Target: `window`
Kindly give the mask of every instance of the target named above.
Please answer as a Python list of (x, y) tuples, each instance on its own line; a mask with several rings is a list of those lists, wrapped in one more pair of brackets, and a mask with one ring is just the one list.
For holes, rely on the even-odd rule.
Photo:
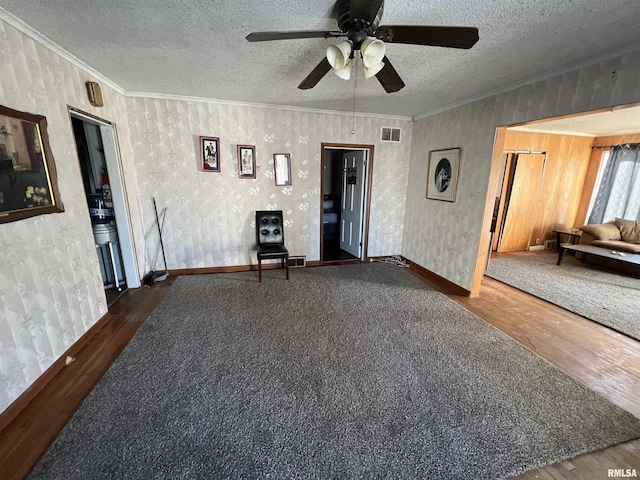
[(625, 218), (631, 220), (640, 220), (640, 143), (635, 144), (619, 145), (612, 147), (610, 153), (603, 164), (604, 166), (597, 190), (597, 194), (594, 199), (589, 217), (589, 223), (603, 223), (618, 218)]

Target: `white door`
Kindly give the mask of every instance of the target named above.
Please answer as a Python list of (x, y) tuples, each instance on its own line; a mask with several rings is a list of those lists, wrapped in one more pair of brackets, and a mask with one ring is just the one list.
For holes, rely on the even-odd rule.
[(341, 218), (340, 244), (340, 248), (354, 256), (360, 258), (362, 249), (363, 203), (364, 199), (365, 165), (365, 151), (354, 151), (343, 154), (343, 172)]
[(133, 288), (137, 288), (141, 286), (139, 278), (136, 260), (134, 251), (133, 236), (132, 230), (129, 221), (129, 213), (126, 200), (124, 186), (124, 179), (120, 166), (116, 141), (113, 126), (109, 125), (100, 125), (100, 129), (103, 145), (107, 170), (112, 193), (113, 206), (115, 214), (115, 218), (126, 281), (128, 287)]

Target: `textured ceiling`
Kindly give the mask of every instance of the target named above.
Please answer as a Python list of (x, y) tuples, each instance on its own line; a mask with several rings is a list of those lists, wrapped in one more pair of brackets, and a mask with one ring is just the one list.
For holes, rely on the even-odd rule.
[(332, 0), (238, 0), (234, 1), (198, 0), (81, 0), (0, 0), (0, 6), (129, 92), (142, 92), (200, 97), (223, 100), (352, 111), (355, 84), (356, 111), (391, 115), (418, 116), (501, 90), (506, 86), (566, 69), (571, 66), (640, 48), (640, 0), (435, 0), (429, 1), (387, 0), (381, 24), (444, 25), (477, 26), (481, 39), (471, 50), (462, 50), (395, 44), (387, 45), (387, 55), (407, 85), (398, 93), (387, 94), (375, 79), (365, 80), (357, 74), (348, 83), (330, 73), (312, 90), (300, 91), (297, 86), (323, 57), (326, 47), (336, 40), (308, 39), (258, 43), (248, 43), (244, 36), (254, 31), (320, 29), (337, 29), (331, 17)]

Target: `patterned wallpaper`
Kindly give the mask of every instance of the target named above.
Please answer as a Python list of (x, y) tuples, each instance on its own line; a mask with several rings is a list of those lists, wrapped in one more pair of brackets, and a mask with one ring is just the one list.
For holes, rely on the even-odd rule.
[[(320, 142), (375, 144), (369, 255), (396, 254), (400, 252), (411, 139), (411, 121), (356, 116), (356, 134), (351, 136), (352, 116), (201, 102), (134, 98), (127, 98), (102, 84), (105, 107), (93, 108), (86, 99), (85, 81), (97, 79), (9, 25), (0, 20), (0, 104), (19, 110), (46, 115), (65, 213), (41, 216), (0, 226), (0, 412), (8, 406), (107, 311), (67, 105), (115, 123), (137, 259), (141, 275), (161, 265), (154, 262), (158, 242), (151, 198), (156, 196), (160, 209), (168, 207), (164, 233), (169, 268), (250, 264), (254, 210), (264, 208), (285, 210), (287, 244), (293, 254), (305, 254), (311, 261), (319, 256), (320, 162)], [(197, 158), (199, 135), (220, 136), (222, 173), (200, 173)], [(235, 149), (236, 143), (256, 144), (258, 172), (256, 180), (237, 179)], [(291, 152), (293, 186), (276, 188), (273, 177), (272, 153)], [(403, 128), (403, 143), (398, 145), (378, 142), (381, 125)]]
[(65, 212), (39, 216), (17, 222), (0, 224), (0, 411), (4, 410), (17, 397), (107, 311), (105, 298), (67, 105), (126, 125), (124, 96), (103, 86), (105, 105), (101, 110), (90, 106), (86, 99), (85, 82), (94, 79), (59, 56), (0, 20), (0, 104), (17, 110), (46, 115), (51, 146), (58, 173), (59, 185)]
[[(415, 121), (414, 126), (402, 254), (428, 269), (469, 290), (472, 284), (485, 204), (496, 127), (536, 119), (540, 119), (640, 101), (640, 52), (627, 55), (577, 70)], [(429, 150), (461, 147), (461, 157), (457, 201), (450, 203), (426, 199), (426, 180)]]
[[(152, 202), (154, 195), (160, 211), (166, 207), (166, 221), (163, 238), (169, 269), (243, 265), (257, 262), (253, 249), (255, 242), (254, 211), (262, 209), (279, 209), (284, 211), (286, 243), (291, 255), (306, 255), (309, 261), (319, 259), (320, 232), (321, 142), (375, 145), (368, 254), (372, 256), (400, 253), (411, 140), (411, 121), (356, 116), (356, 133), (351, 135), (352, 117), (345, 115), (198, 101), (150, 98), (127, 98), (133, 152), (139, 184), (139, 201), (142, 206), (148, 253), (147, 264), (152, 268), (157, 250), (157, 237)], [(198, 159), (200, 135), (220, 137), (221, 173), (201, 172)], [(257, 179), (238, 179), (236, 147), (239, 143), (256, 146)], [(272, 157), (273, 153), (291, 153), (292, 186), (275, 186)], [(402, 127), (404, 140), (399, 144), (379, 142), (381, 126)], [(157, 265), (161, 269), (162, 261), (160, 256)]]

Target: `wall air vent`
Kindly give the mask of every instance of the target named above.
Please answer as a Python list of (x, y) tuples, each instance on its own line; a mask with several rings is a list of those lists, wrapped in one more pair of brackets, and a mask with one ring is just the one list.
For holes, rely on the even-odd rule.
[(381, 142), (387, 142), (400, 143), (401, 139), (401, 128), (391, 127), (382, 127), (381, 132)]
[(290, 256), (288, 259), (288, 263), (289, 267), (306, 267), (306, 256)]

